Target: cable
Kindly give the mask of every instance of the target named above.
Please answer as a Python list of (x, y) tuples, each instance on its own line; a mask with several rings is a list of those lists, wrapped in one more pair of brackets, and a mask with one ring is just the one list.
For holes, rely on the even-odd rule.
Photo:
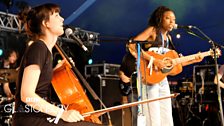
[[(103, 107), (104, 108), (106, 109), (107, 108), (103, 102), (102, 101), (102, 76), (98, 74), (97, 76), (100, 80), (100, 99), (98, 99), (98, 100)], [(109, 126), (112, 126), (111, 116), (110, 116), (109, 112), (106, 112), (108, 119)], [(102, 119), (101, 118), (101, 120), (102, 120)]]
[[(203, 37), (200, 36), (196, 34), (191, 31), (192, 32), (186, 32), (192, 35), (202, 39), (203, 40), (204, 40), (208, 41), (209, 45), (210, 43), (212, 47), (214, 54), (213, 52), (214, 56), (215, 66), (216, 69), (215, 70), (216, 76), (219, 76), (217, 75), (218, 73), (218, 67), (217, 58), (216, 49), (217, 47), (224, 48), (224, 46), (219, 44), (215, 42), (210, 38), (201, 30), (195, 26), (193, 28), (197, 30), (202, 36), (203, 34)], [(217, 92), (219, 105), (220, 111), (221, 120), (221, 124), (224, 125), (223, 109), (222, 106), (221, 91), (219, 81), (217, 77)]]

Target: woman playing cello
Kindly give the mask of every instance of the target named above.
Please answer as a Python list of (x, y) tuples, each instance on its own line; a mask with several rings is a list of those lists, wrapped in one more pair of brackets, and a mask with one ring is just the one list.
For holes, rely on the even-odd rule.
[[(77, 126), (81, 125), (84, 126), (99, 125), (89, 122), (83, 121), (84, 119), (79, 111), (73, 110), (64, 110), (59, 107), (54, 105), (50, 103), (48, 94), (53, 74), (52, 62), (52, 49), (56, 43), (58, 37), (64, 33), (63, 27), (63, 23), (64, 19), (59, 15), (60, 9), (58, 5), (48, 3), (33, 8), (28, 10), (24, 10), (20, 15), (20, 18), (23, 22), (27, 33), (34, 41), (27, 49), (22, 59), (19, 72), (17, 84), (16, 99), (15, 112), (13, 115), (13, 126), (28, 126), (32, 125), (37, 126), (50, 126), (55, 125), (54, 122), (58, 123), (58, 125), (69, 126)], [(56, 68), (60, 67), (64, 62), (62, 62), (56, 66)], [(58, 119), (60, 121), (54, 121)]]

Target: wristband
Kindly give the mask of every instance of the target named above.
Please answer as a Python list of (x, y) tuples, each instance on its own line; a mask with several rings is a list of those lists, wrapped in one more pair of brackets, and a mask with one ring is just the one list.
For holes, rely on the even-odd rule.
[(150, 75), (152, 75), (152, 67), (154, 59), (153, 55), (152, 57), (151, 55), (147, 68), (150, 68)]
[(61, 107), (54, 121), (55, 124), (58, 124), (58, 122), (62, 115), (64, 111), (63, 107), (62, 109)]

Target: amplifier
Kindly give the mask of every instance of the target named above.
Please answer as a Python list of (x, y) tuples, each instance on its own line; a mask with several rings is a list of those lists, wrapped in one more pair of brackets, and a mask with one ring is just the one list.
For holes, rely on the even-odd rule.
[(85, 67), (85, 76), (87, 77), (99, 75), (107, 77), (118, 77), (118, 73), (120, 68), (120, 65), (118, 64), (114, 64), (105, 63), (101, 64), (97, 64), (87, 65)]
[[(213, 64), (209, 65), (196, 65), (194, 66), (193, 75), (194, 83), (197, 85), (201, 85), (202, 83), (202, 77), (204, 80), (205, 85), (213, 85), (214, 83), (214, 78), (216, 73), (215, 70), (215, 65)], [(220, 65), (219, 66), (220, 68)]]

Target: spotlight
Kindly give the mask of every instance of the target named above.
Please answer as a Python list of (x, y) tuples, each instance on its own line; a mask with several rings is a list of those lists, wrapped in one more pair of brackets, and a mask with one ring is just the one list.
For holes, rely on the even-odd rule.
[(72, 28), (73, 32), (73, 34), (83, 41), (83, 42), (92, 43), (97, 43), (99, 39), (98, 40), (99, 33), (98, 33), (91, 31), (84, 30), (80, 28), (76, 27), (75, 28), (69, 27)]
[(179, 39), (181, 38), (181, 36), (178, 32), (178, 34), (176, 34), (176, 38)]
[(91, 39), (95, 36), (91, 33), (89, 35), (90, 40)]
[(93, 60), (91, 59), (89, 59), (88, 62), (89, 65), (93, 63)]
[(0, 56), (4, 55), (3, 54), (3, 49), (0, 49)]

